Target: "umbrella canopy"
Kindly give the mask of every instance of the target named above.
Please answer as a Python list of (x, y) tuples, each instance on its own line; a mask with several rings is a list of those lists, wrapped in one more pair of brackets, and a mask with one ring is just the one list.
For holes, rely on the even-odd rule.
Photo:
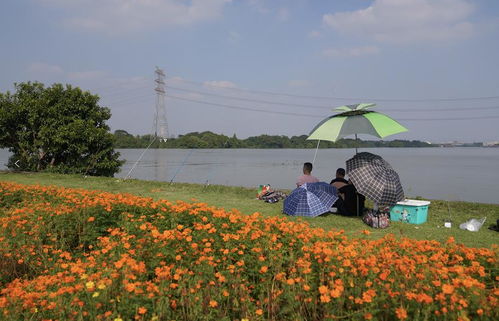
[(379, 156), (368, 152), (362, 152), (357, 154), (352, 158), (346, 161), (346, 171), (350, 179), (359, 192), (379, 205), (386, 206), (392, 206), (404, 198), (404, 192), (398, 175), (388, 162)]
[(314, 217), (330, 211), (331, 208), (338, 198), (337, 191), (335, 187), (324, 182), (320, 182), (316, 183), (308, 183), (304, 184), (292, 191), (292, 192), (284, 201), (284, 206), (283, 210), (285, 214), (296, 216), (307, 216)]
[(336, 108), (336, 110), (344, 112), (329, 117), (323, 120), (311, 131), (307, 140), (326, 140), (334, 142), (343, 137), (354, 134), (367, 134), (381, 138), (391, 135), (407, 131), (407, 129), (396, 121), (386, 115), (374, 111), (366, 110), (377, 105), (370, 103), (360, 103), (362, 104), (347, 105)]

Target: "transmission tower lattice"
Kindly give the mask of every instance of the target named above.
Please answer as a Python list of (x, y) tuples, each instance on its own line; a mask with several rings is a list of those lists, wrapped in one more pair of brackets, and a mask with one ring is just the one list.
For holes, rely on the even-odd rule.
[(156, 67), (155, 73), (156, 75), (156, 80), (155, 78), (156, 86), (155, 90), (156, 94), (156, 113), (154, 123), (154, 136), (161, 141), (166, 141), (169, 137), (166, 113), (165, 96), (165, 81), (164, 83), (165, 74), (162, 69)]

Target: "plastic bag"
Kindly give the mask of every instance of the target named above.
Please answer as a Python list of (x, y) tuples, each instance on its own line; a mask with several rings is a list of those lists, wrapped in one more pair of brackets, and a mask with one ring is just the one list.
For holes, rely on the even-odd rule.
[(460, 229), (476, 232), (482, 227), (486, 219), (486, 217), (485, 217), (481, 219), (471, 219), (459, 225)]

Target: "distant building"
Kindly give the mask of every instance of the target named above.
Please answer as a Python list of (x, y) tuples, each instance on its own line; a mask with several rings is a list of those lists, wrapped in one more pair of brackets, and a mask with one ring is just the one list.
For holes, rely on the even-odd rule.
[(491, 142), (484, 142), (483, 145), (485, 147), (499, 147), (499, 141), (495, 141)]
[(485, 146), (484, 143), (481, 142), (465, 143), (455, 141), (451, 142), (435, 143), (440, 147), (480, 147)]

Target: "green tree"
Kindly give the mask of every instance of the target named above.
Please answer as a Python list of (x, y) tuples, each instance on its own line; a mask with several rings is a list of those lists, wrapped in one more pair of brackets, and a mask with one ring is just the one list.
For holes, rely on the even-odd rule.
[(9, 158), (8, 168), (29, 171), (52, 171), (62, 173), (79, 173), (88, 175), (111, 176), (118, 171), (122, 163), (119, 159), (119, 153), (115, 152), (113, 148), (114, 138), (105, 122), (111, 117), (109, 109), (98, 105), (99, 97), (86, 91), (66, 85), (56, 84), (46, 88), (43, 84), (36, 82), (15, 84), (15, 93), (0, 93), (0, 148), (8, 148), (14, 154)]

